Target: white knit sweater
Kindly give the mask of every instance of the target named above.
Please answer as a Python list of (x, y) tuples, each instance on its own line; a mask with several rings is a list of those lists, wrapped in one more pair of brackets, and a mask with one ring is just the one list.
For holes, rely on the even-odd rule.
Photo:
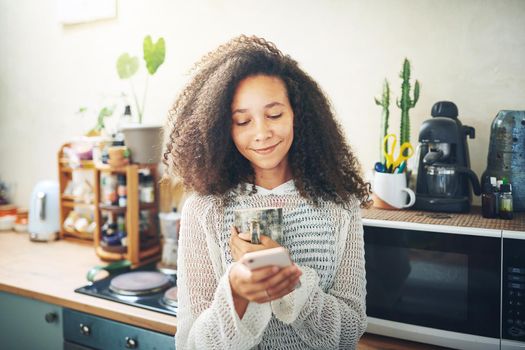
[[(217, 197), (192, 195), (183, 207), (179, 244), (178, 269), (178, 297), (179, 303), (176, 342), (176, 350), (193, 349), (353, 349), (366, 328), (364, 251), (363, 244), (363, 233), (358, 200), (354, 199), (344, 207), (330, 202), (322, 202), (317, 208), (300, 196), (292, 180), (272, 190), (257, 187), (258, 193), (250, 195), (237, 189), (234, 201), (223, 207)], [(278, 206), (283, 208), (283, 232), (282, 245), (289, 250), (291, 257), (302, 271), (299, 287), (281, 299), (262, 304), (250, 302), (242, 319), (239, 318), (234, 308), (228, 274), (233, 263), (229, 247), (230, 230), (233, 225), (233, 209), (245, 208), (269, 207)]]

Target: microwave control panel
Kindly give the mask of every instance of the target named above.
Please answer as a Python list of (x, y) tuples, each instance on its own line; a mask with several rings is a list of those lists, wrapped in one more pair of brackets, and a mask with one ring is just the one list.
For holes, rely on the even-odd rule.
[(525, 341), (525, 246), (525, 240), (517, 239), (503, 238), (503, 244), (502, 289), (502, 338), (510, 340)]

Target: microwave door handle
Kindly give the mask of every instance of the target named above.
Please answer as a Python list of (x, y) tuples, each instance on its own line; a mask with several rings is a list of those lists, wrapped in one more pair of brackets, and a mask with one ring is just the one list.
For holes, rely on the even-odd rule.
[(46, 193), (44, 192), (38, 192), (37, 195), (37, 215), (40, 219), (41, 220), (45, 220), (46, 216)]

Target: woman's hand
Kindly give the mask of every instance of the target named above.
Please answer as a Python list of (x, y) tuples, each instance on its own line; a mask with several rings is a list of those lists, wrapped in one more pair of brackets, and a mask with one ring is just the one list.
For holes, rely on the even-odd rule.
[(230, 270), (229, 278), (233, 296), (235, 300), (241, 299), (246, 302), (252, 301), (259, 303), (263, 303), (278, 299), (293, 291), (298, 283), (302, 273), (298, 267), (294, 264), (284, 268), (280, 268), (276, 266), (269, 266), (254, 270), (250, 270), (244, 265), (240, 263), (236, 263)]
[[(298, 267), (294, 264), (282, 269), (276, 266), (271, 266), (265, 267), (251, 271), (244, 264), (236, 263), (230, 271), (229, 279), (236, 311), (241, 319), (242, 318), (250, 301), (261, 303), (268, 302), (282, 297), (293, 291), (299, 282), (299, 279), (302, 273)], [(239, 234), (233, 226), (231, 230), (230, 248), (232, 257), (235, 261), (239, 261), (245, 253), (272, 248), (281, 246), (269, 237), (264, 235), (260, 236), (261, 244), (253, 244), (249, 242), (247, 234)]]
[(234, 226), (231, 229), (231, 237), (229, 243), (232, 257), (234, 261), (239, 261), (242, 256), (246, 253), (256, 251), (272, 248), (280, 247), (280, 245), (269, 237), (265, 235), (260, 235), (260, 244), (253, 244), (247, 240), (249, 235), (247, 234), (239, 234)]

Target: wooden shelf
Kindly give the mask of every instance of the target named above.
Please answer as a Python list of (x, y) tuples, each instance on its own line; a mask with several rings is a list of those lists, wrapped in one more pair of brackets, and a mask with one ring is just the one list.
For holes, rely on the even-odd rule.
[(127, 258), (127, 252), (121, 253), (111, 252), (104, 250), (101, 246), (97, 246), (95, 247), (96, 253), (102, 260), (107, 261), (114, 261), (123, 260)]
[(68, 158), (59, 156), (59, 164), (61, 164), (62, 165), (64, 169), (75, 170), (91, 169), (94, 168), (94, 164), (93, 160), (80, 160), (79, 167), (77, 168), (71, 168), (69, 165), (70, 162)]
[(104, 164), (102, 165), (98, 164), (96, 167), (99, 171), (103, 172), (118, 173), (127, 173), (129, 166), (136, 166), (140, 169), (144, 169), (147, 168), (156, 172), (157, 164), (139, 164), (133, 163), (125, 166), (119, 167), (113, 167), (108, 164)]
[(159, 254), (161, 249), (160, 245), (157, 245), (141, 251), (140, 250), (139, 255), (140, 259), (143, 260), (150, 257), (153, 257)]
[(77, 231), (71, 232), (65, 229), (63, 225), (69, 214), (76, 208), (88, 209), (94, 213), (96, 208), (95, 203), (86, 203), (73, 195), (63, 194), (69, 182), (73, 180), (73, 173), (79, 171), (90, 172), (94, 182), (96, 179), (96, 171), (93, 160), (80, 160), (78, 168), (72, 168), (69, 164), (69, 159), (65, 156), (64, 149), (67, 147), (71, 147), (71, 143), (65, 143), (60, 149), (57, 156), (58, 160), (59, 188), (60, 194), (60, 201), (59, 205), (60, 209), (60, 228), (59, 237), (62, 239), (85, 242), (94, 240), (93, 234), (89, 234)]
[(61, 205), (68, 208), (83, 207), (81, 208), (95, 209), (95, 205), (86, 203), (69, 201), (62, 201)]
[(89, 233), (77, 231), (72, 232), (66, 229), (62, 226), (62, 230), (64, 231), (63, 236), (66, 237), (83, 241), (90, 240), (88, 241), (93, 241), (93, 233)]
[(121, 167), (117, 167), (113, 168), (108, 165), (100, 166), (101, 165), (97, 166), (97, 168), (99, 171), (109, 173), (117, 173), (126, 174), (127, 172), (127, 166)]
[(109, 211), (117, 213), (124, 213), (127, 211), (127, 207), (123, 207), (115, 205), (110, 205), (100, 204), (99, 207), (100, 210)]
[(157, 209), (157, 204), (155, 203), (144, 203), (140, 202), (139, 205), (140, 210), (151, 210), (156, 211)]
[[(94, 238), (97, 255), (102, 259), (108, 261), (112, 261), (128, 259), (134, 267), (155, 261), (160, 259), (161, 248), (159, 239), (151, 246), (141, 247), (141, 235), (147, 235), (149, 232), (140, 232), (140, 211), (145, 209), (156, 213), (158, 206), (158, 192), (155, 187), (155, 203), (139, 203), (139, 169), (149, 168), (154, 178), (154, 182), (157, 183), (157, 164), (131, 164), (124, 167), (119, 167), (115, 168), (108, 166), (97, 167), (97, 178), (95, 184), (95, 203), (99, 203), (95, 212), (95, 219), (97, 223), (97, 228)], [(127, 237), (126, 241), (127, 245), (125, 252), (114, 252), (106, 250), (101, 246), (102, 236), (102, 227), (103, 223), (102, 212), (108, 212), (116, 214), (125, 214), (125, 222)], [(100, 204), (101, 198), (101, 186), (100, 179), (102, 173), (109, 173), (124, 174), (126, 177), (126, 207)], [(158, 235), (158, 224), (155, 219), (150, 222), (150, 236)]]
[[(60, 219), (61, 225), (60, 234), (61, 238), (79, 241), (92, 240), (97, 254), (100, 258), (106, 261), (113, 261), (126, 259), (130, 261), (134, 267), (160, 259), (161, 248), (158, 230), (158, 217), (152, 214), (148, 220), (149, 228), (146, 232), (140, 232), (140, 212), (145, 210), (155, 214), (158, 210), (158, 202), (159, 192), (156, 186), (154, 195), (155, 203), (139, 203), (139, 169), (149, 169), (156, 185), (158, 181), (157, 170), (157, 164), (131, 164), (120, 167), (112, 167), (108, 165), (95, 164), (92, 160), (81, 160), (78, 168), (72, 168), (68, 159), (65, 155), (64, 149), (72, 144), (66, 143), (60, 149), (58, 153), (58, 166), (60, 190)], [(105, 249), (102, 245), (102, 233), (103, 217), (102, 213), (110, 215), (124, 215), (127, 237), (126, 242), (127, 246), (120, 251), (111, 251), (109, 247)], [(107, 205), (101, 203), (101, 173), (120, 174), (126, 176), (127, 206)], [(69, 182), (73, 180), (73, 174), (77, 171), (91, 171), (93, 175), (94, 197), (93, 203), (84, 203), (75, 196), (63, 193)], [(75, 208), (85, 208), (93, 211), (96, 228), (92, 235), (81, 232), (66, 230), (63, 225), (64, 221)], [(152, 243), (141, 245), (141, 237), (152, 239)]]
[(71, 168), (72, 167), (63, 166), (62, 169), (62, 171), (66, 172), (70, 172), (70, 173), (74, 171), (87, 171), (92, 170), (95, 168), (93, 167), (87, 167)]

